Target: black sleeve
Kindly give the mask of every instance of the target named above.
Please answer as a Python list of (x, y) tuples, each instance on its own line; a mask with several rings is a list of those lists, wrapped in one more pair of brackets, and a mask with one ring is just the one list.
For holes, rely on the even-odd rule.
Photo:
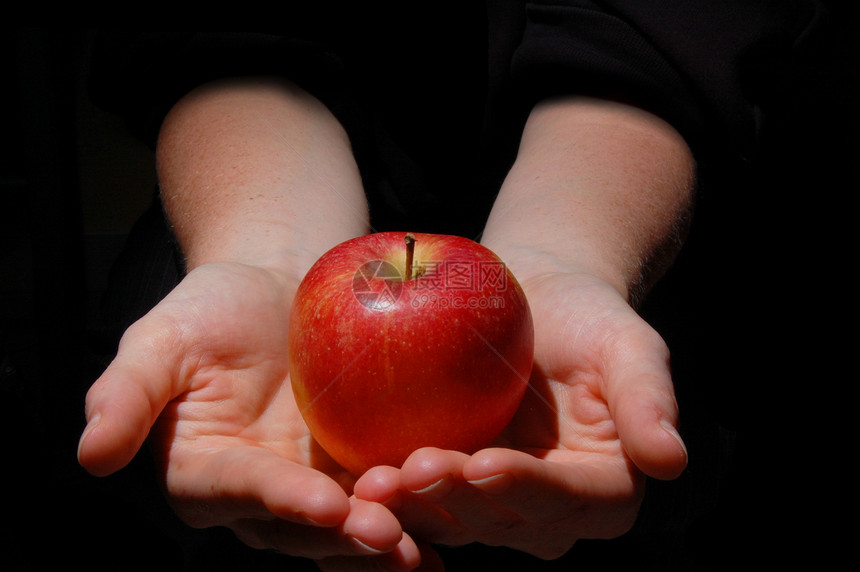
[(581, 94), (622, 100), (650, 110), (670, 122), (684, 135), (702, 160), (718, 151), (746, 161), (754, 156), (762, 122), (762, 109), (785, 83), (784, 75), (810, 42), (827, 12), (814, 0), (729, 1), (692, 0), (669, 2), (654, 0), (549, 0), (520, 3), (516, 9), (509, 3), (494, 3), (489, 6), (505, 6), (490, 11), (491, 30), (495, 19), (508, 22), (498, 37), (509, 46), (497, 48), (507, 69), (496, 69), (496, 76), (506, 82), (508, 98), (523, 110), (544, 98), (564, 94)]
[(89, 97), (101, 108), (124, 117), (135, 135), (153, 147), (162, 120), (174, 103), (192, 89), (208, 81), (228, 77), (273, 75), (290, 78), (321, 97), (336, 91), (332, 86), (338, 80), (340, 64), (330, 51), (312, 39), (268, 33), (140, 32), (101, 32), (95, 42), (88, 81)]

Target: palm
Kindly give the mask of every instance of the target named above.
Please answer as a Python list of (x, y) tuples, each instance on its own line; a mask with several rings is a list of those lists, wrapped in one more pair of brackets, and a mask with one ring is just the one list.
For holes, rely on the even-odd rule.
[[(542, 557), (555, 557), (565, 552), (576, 539), (613, 537), (622, 533), (633, 523), (641, 500), (643, 476), (628, 456), (628, 446), (619, 435), (619, 423), (637, 423), (619, 418), (628, 415), (626, 404), (616, 396), (629, 393), (631, 367), (653, 366), (658, 373), (666, 354), (663, 342), (610, 287), (590, 277), (553, 275), (524, 285), (536, 323), (535, 366), (529, 388), (518, 412), (495, 446), (470, 456), (448, 451), (420, 450), (408, 460), (398, 474), (381, 469), (359, 481), (356, 493), (374, 501), (389, 498), (406, 529), (433, 542), (460, 544), (473, 541), (514, 547)], [(395, 482), (403, 489), (417, 493), (390, 493)]]
[(175, 325), (165, 329), (179, 332), (177, 343), (173, 346), (181, 393), (173, 398), (160, 417), (157, 427), (161, 449), (170, 456), (165, 460), (175, 463), (198, 452), (242, 448), (267, 451), (304, 466), (319, 465), (321, 459), (311, 454), (309, 434), (296, 407), (288, 381), (287, 344), (287, 327), (290, 297), (261, 270), (248, 267), (205, 268), (201, 276), (191, 276), (156, 309)]
[(609, 365), (612, 361), (612, 343), (636, 343), (636, 329), (643, 330), (642, 325), (625, 303), (606, 286), (589, 278), (553, 276), (531, 285), (529, 296), (536, 325), (536, 341), (535, 362), (531, 382), (522, 405), (503, 436), (508, 446), (550, 461), (606, 466), (607, 461), (623, 461), (624, 453), (609, 407), (606, 394)]
[(350, 497), (352, 480), (314, 445), (297, 409), (288, 380), (287, 325), (294, 286), (265, 269), (235, 264), (215, 264), (194, 269), (160, 304), (125, 332), (116, 358), (88, 393), (88, 410), (99, 412), (99, 419), (83, 439), (79, 455), (83, 465), (102, 475), (118, 469), (132, 457), (153, 425), (149, 437), (162, 472), (167, 496), (179, 516), (191, 526), (228, 526), (248, 545), (316, 558), (340, 554), (365, 554), (369, 545), (388, 552), (401, 542), (402, 531), (395, 518), (381, 507)]
[(287, 354), (287, 329), (291, 296), (270, 274), (257, 268), (238, 265), (203, 267), (191, 275), (153, 311), (149, 318), (171, 342), (163, 359), (173, 367), (174, 386), (171, 397), (154, 427), (151, 439), (166, 476), (166, 489), (177, 511), (190, 523), (198, 525), (195, 510), (202, 494), (211, 502), (234, 503), (232, 492), (224, 491), (221, 500), (217, 490), (197, 490), (191, 485), (217, 466), (220, 470), (264, 472), (287, 462), (333, 473), (343, 473), (313, 443), (298, 410), (289, 384)]

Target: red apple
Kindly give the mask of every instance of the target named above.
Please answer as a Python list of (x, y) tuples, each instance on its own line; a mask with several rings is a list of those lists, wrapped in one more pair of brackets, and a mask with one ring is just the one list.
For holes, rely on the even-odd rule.
[(314, 438), (333, 459), (357, 476), (376, 464), (399, 467), (409, 454), (420, 447), (431, 446), (471, 453), (491, 444), (513, 417), (526, 389), (532, 365), (534, 333), (531, 315), (520, 285), (498, 257), (483, 245), (458, 236), (390, 232), (365, 235), (345, 242), (328, 251), (311, 268), (297, 290), (290, 323), (289, 351), (291, 383), (299, 409)]

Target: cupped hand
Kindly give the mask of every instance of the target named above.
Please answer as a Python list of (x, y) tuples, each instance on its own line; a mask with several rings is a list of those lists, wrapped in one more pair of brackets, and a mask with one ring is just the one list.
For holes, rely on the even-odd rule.
[(93, 474), (107, 475), (125, 466), (148, 439), (160, 468), (167, 497), (179, 517), (193, 527), (228, 526), (248, 545), (316, 559), (342, 555), (379, 554), (408, 568), (416, 563), (417, 549), (390, 511), (379, 504), (352, 496), (353, 480), (315, 446), (295, 404), (288, 378), (287, 325), (295, 284), (272, 269), (231, 263), (216, 263), (195, 268), (163, 301), (125, 332), (114, 360), (88, 392), (86, 406), (88, 423), (79, 446), (79, 462)]
[(406, 531), (429, 542), (456, 545), (474, 542), (511, 547), (548, 560), (565, 554), (579, 538), (613, 538), (626, 532), (635, 521), (643, 494), (644, 474), (665, 480), (678, 476), (686, 465), (686, 450), (676, 430), (677, 414), (665, 343), (608, 284), (586, 275), (560, 274), (539, 277), (523, 284), (534, 316), (536, 332), (535, 363), (531, 383), (519, 411), (495, 447), (470, 455), (430, 448), (417, 450), (400, 469), (378, 466), (361, 477), (354, 487), (357, 498), (383, 503), (395, 513)]

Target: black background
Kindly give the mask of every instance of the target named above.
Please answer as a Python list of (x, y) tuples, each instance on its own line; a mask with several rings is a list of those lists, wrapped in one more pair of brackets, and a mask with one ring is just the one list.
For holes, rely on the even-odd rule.
[[(822, 57), (800, 67), (758, 164), (732, 172), (712, 173), (707, 185), (732, 191), (703, 194), (688, 243), (675, 264), (644, 305), (641, 312), (663, 334), (672, 349), (683, 434), (690, 449), (690, 467), (680, 479), (669, 483), (652, 482), (638, 525), (629, 534), (611, 541), (580, 541), (564, 559), (544, 564), (506, 550), (475, 547), (445, 550), (453, 569), (605, 569), (718, 570), (797, 557), (799, 551), (810, 548), (820, 562), (836, 556), (838, 526), (816, 507), (847, 503), (837, 482), (847, 450), (840, 452), (839, 404), (857, 372), (838, 368), (839, 358), (848, 356), (855, 337), (837, 328), (854, 322), (846, 309), (854, 305), (853, 199), (856, 194), (858, 41), (852, 13), (837, 11), (839, 24)], [(81, 117), (80, 104), (91, 32), (15, 28), (2, 37), (4, 135), (0, 156), (0, 361), (4, 489), (3, 518), (9, 528), (0, 545), (0, 569), (43, 570), (55, 565), (85, 565), (91, 570), (225, 570), (314, 569), (310, 563), (244, 548), (225, 530), (192, 531), (177, 521), (159, 495), (146, 454), (112, 477), (97, 479), (84, 474), (75, 461), (76, 442), (83, 426), (83, 395), (109, 358), (114, 342), (99, 323), (98, 308), (116, 246), (91, 234), (87, 216), (94, 200), (83, 187), (81, 139), (93, 116)], [(112, 200), (126, 192), (128, 214), (117, 223), (121, 235), (149, 203), (151, 188), (143, 167), (144, 184), (130, 189), (102, 179), (98, 190)], [(128, 143), (125, 134), (108, 131), (128, 153), (122, 160), (147, 162), (146, 152)], [(835, 443), (837, 453), (827, 452), (824, 445)]]

